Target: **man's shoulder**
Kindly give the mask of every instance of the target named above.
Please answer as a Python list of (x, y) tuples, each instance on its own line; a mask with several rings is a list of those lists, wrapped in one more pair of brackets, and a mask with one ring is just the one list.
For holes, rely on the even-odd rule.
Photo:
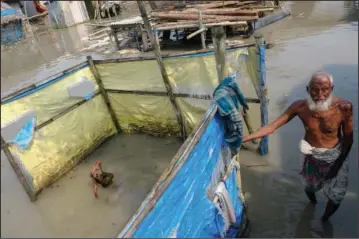
[(303, 99), (299, 100), (294, 101), (290, 107), (294, 108), (295, 109), (299, 109), (305, 106), (306, 106), (307, 102), (307, 100)]
[(348, 100), (341, 98), (337, 97), (332, 100), (335, 102), (333, 102), (340, 110), (343, 114), (351, 114), (353, 109), (353, 104)]

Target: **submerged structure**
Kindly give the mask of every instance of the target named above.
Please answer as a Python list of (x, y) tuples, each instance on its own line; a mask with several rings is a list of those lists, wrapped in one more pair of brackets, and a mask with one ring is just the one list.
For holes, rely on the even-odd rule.
[(8, 4), (1, 2), (1, 44), (12, 44), (20, 40), (24, 37), (23, 23), (23, 19), (24, 15), (20, 11), (10, 7)]
[[(125, 224), (116, 224), (121, 232), (117, 237), (233, 237), (247, 234), (247, 217), (240, 176), (240, 162), (237, 156), (231, 157), (224, 139), (224, 124), (212, 99), (212, 92), (218, 84), (214, 52), (209, 50), (200, 52), (180, 54), (163, 57), (170, 81), (168, 86), (162, 79), (161, 74), (154, 57), (125, 58), (102, 60), (94, 60), (90, 57), (83, 63), (54, 76), (40, 83), (6, 96), (2, 99), (1, 106), (2, 148), (32, 201), (41, 196), (40, 192), (63, 176), (77, 165), (107, 139), (114, 135), (119, 134), (139, 132), (154, 135), (158, 137), (172, 135), (187, 139), (184, 143), (147, 196), (137, 211), (127, 210), (114, 213), (130, 220)], [(251, 44), (226, 48), (227, 69), (243, 90), (249, 82), (256, 97), (246, 97), (252, 111), (260, 112), (261, 124), (266, 124), (267, 117), (265, 91), (264, 45)], [(266, 153), (267, 139), (259, 143), (260, 152)], [(113, 223), (113, 219), (102, 219), (97, 227)], [(66, 203), (78, 200), (77, 195), (68, 195)], [(82, 207), (71, 213), (72, 217), (83, 214)], [(89, 224), (98, 218), (86, 218)], [(82, 176), (89, 180), (88, 173)], [(97, 204), (97, 206), (106, 208), (106, 205)]]

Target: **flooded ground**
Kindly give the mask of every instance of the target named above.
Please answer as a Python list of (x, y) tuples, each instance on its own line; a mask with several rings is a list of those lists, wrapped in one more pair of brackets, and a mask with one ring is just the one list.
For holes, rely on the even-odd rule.
[[(267, 51), (267, 77), (270, 100), (270, 119), (275, 119), (294, 100), (306, 97), (305, 87), (311, 74), (318, 69), (326, 70), (334, 76), (335, 94), (353, 102), (355, 109), (354, 125), (355, 129), (354, 137), (355, 141), (350, 156), (349, 190), (340, 208), (328, 224), (323, 226), (318, 222), (324, 208), (325, 198), (322, 193), (318, 193), (319, 203), (315, 211), (307, 207), (308, 201), (304, 194), (299, 175), (299, 154), (298, 145), (304, 131), (299, 119), (295, 119), (270, 137), (270, 154), (262, 158), (249, 151), (241, 151), (242, 168), (242, 183), (248, 200), (250, 217), (252, 224), (252, 237), (358, 237), (358, 124), (358, 31), (357, 14), (349, 15), (353, 8), (349, 6), (350, 2), (299, 1), (287, 2), (286, 6), (293, 15), (260, 30), (269, 42), (273, 42), (275, 47)], [(60, 198), (64, 196), (60, 186), (56, 197), (39, 196), (39, 201), (34, 204), (30, 203), (25, 193), (8, 163), (2, 154), (1, 161), (2, 180), (1, 185), (1, 233), (2, 237), (57, 237), (69, 235), (76, 236), (75, 227), (79, 227), (85, 236), (115, 236), (120, 226), (107, 225), (96, 231), (92, 224), (87, 225), (87, 217), (106, 214), (95, 210), (79, 216), (77, 222), (71, 208), (67, 209)], [(52, 31), (37, 36), (41, 50), (30, 40), (22, 42), (2, 52), (1, 65), (1, 94), (17, 89), (35, 82), (85, 60), (85, 56), (90, 53), (80, 51), (85, 47), (81, 39), (93, 30), (83, 25), (64, 30)], [(68, 203), (70, 207), (80, 205), (82, 200), (88, 203), (96, 203), (90, 192), (84, 190), (79, 197), (77, 204)], [(57, 211), (66, 210), (68, 220), (59, 218), (53, 213)], [(117, 210), (110, 211), (113, 205), (106, 209), (110, 217), (118, 219)], [(170, 160), (177, 146), (173, 144), (173, 152), (169, 150), (166, 159)], [(69, 188), (65, 193), (79, 193), (75, 188)], [(100, 188), (100, 195), (112, 197)], [(69, 179), (65, 177), (59, 181), (57, 185)], [(104, 56), (92, 53), (95, 59)], [(49, 195), (51, 190), (42, 192)], [(68, 225), (64, 230), (60, 225)]]
[[(109, 139), (85, 160), (49, 188), (43, 190), (35, 203), (30, 203), (20, 184), (13, 184), (18, 180), (3, 153), (1, 163), (1, 212), (1, 237), (76, 237), (89, 238), (98, 237), (108, 238), (115, 237), (125, 225), (138, 208), (166, 168), (182, 144), (182, 140), (173, 137), (161, 138), (140, 134), (130, 135), (120, 134)], [(92, 182), (88, 175), (96, 160), (101, 160), (103, 171), (114, 173), (114, 184), (105, 189), (99, 186), (99, 199), (95, 198), (92, 192)]]
[(345, 237), (358, 238), (358, 106), (358, 22), (345, 22), (345, 16), (348, 11), (345, 7), (343, 2), (325, 2), (296, 2), (289, 5), (293, 16), (260, 30), (268, 40), (275, 43), (275, 47), (267, 51), (267, 77), (270, 102), (270, 120), (275, 119), (295, 100), (307, 97), (305, 87), (312, 73), (318, 70), (326, 70), (334, 76), (334, 94), (351, 101), (354, 105), (354, 144), (349, 157), (350, 166), (349, 185), (347, 194), (340, 208), (333, 217), (328, 224), (322, 225), (319, 220), (324, 209), (326, 200), (322, 192), (318, 193), (319, 202), (315, 211), (307, 207), (308, 201), (304, 193), (299, 174), (299, 141), (304, 135), (304, 129), (299, 119), (295, 119), (270, 137), (270, 154), (265, 157), (254, 157), (252, 152), (242, 151), (241, 155), (242, 165), (241, 169), (243, 186), (248, 198), (250, 218), (252, 222), (252, 237), (299, 237), (303, 238), (314, 237)]

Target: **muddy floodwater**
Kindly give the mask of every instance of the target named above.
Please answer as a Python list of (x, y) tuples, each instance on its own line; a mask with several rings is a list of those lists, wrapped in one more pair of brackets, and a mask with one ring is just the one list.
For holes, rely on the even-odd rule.
[[(333, 75), (335, 87), (333, 93), (354, 103), (354, 144), (349, 157), (350, 170), (348, 192), (339, 209), (326, 225), (321, 224), (319, 219), (324, 210), (326, 199), (322, 192), (318, 193), (318, 204), (315, 209), (309, 207), (299, 176), (299, 140), (304, 136), (304, 129), (299, 119), (295, 119), (270, 137), (270, 154), (262, 158), (250, 151), (241, 151), (241, 169), (243, 189), (249, 205), (249, 215), (252, 225), (252, 237), (322, 237), (326, 238), (335, 237), (358, 238), (358, 78), (358, 11), (350, 1), (307, 1), (297, 2), (287, 1), (286, 6), (293, 15), (259, 30), (274, 47), (267, 51), (267, 79), (270, 101), (270, 120), (276, 119), (294, 100), (307, 97), (305, 87), (312, 73), (318, 70), (325, 70)], [(87, 237), (115, 237), (131, 213), (135, 210), (167, 165), (182, 143), (176, 139), (155, 139), (146, 135), (125, 136), (121, 135), (107, 142), (89, 158), (50, 188), (43, 191), (35, 203), (31, 203), (3, 154), (1, 154), (1, 237), (64, 237), (68, 236)], [(82, 51), (85, 46), (80, 39), (91, 31), (88, 27), (81, 25), (67, 30), (51, 31), (37, 36), (40, 42), (41, 53), (32, 40), (21, 42), (4, 50), (1, 59), (1, 93), (4, 94), (35, 82), (85, 60), (87, 53)], [(94, 199), (91, 193), (91, 181), (77, 175), (86, 173), (95, 159), (105, 159), (110, 163), (103, 168), (115, 173), (116, 183), (110, 190), (99, 189), (100, 201)], [(130, 173), (137, 170), (146, 171), (135, 181)], [(112, 224), (101, 222), (101, 217), (113, 220)], [(121, 198), (117, 190), (128, 192), (125, 197)], [(75, 181), (68, 187), (61, 187), (69, 180)], [(127, 165), (112, 164), (116, 160), (121, 160)], [(118, 203), (122, 200), (130, 203), (128, 207)], [(76, 195), (77, 200), (73, 202), (69, 194)], [(104, 57), (100, 54), (92, 53), (94, 58)], [(124, 143), (124, 148), (110, 146)], [(148, 173), (144, 168), (154, 166)], [(126, 166), (134, 171), (125, 171)]]
[[(16, 176), (12, 171), (10, 164), (3, 160), (1, 161), (2, 179), (1, 197), (2, 203), (1, 209), (2, 229), (2, 236), (7, 237), (103, 237), (108, 238), (117, 236), (120, 231), (138, 208), (160, 176), (168, 166), (170, 162), (182, 144), (182, 140), (175, 137), (159, 138), (141, 134), (128, 135), (120, 134), (110, 138), (97, 149), (88, 157), (63, 177), (48, 188), (43, 190), (35, 203), (31, 203), (23, 192), (23, 188), (17, 182)], [(97, 200), (92, 193), (92, 182), (89, 176), (90, 171), (96, 160), (101, 160), (103, 170), (114, 174), (114, 183), (105, 189), (99, 186)]]

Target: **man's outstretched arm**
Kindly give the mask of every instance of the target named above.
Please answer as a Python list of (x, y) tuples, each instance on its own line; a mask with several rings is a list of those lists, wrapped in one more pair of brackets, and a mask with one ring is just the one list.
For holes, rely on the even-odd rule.
[(287, 123), (297, 115), (297, 110), (303, 103), (303, 101), (296, 101), (290, 106), (289, 106), (283, 114), (271, 123), (261, 128), (255, 132), (247, 136), (243, 136), (243, 142), (245, 142), (249, 141), (269, 135), (273, 133), (279, 128)]

